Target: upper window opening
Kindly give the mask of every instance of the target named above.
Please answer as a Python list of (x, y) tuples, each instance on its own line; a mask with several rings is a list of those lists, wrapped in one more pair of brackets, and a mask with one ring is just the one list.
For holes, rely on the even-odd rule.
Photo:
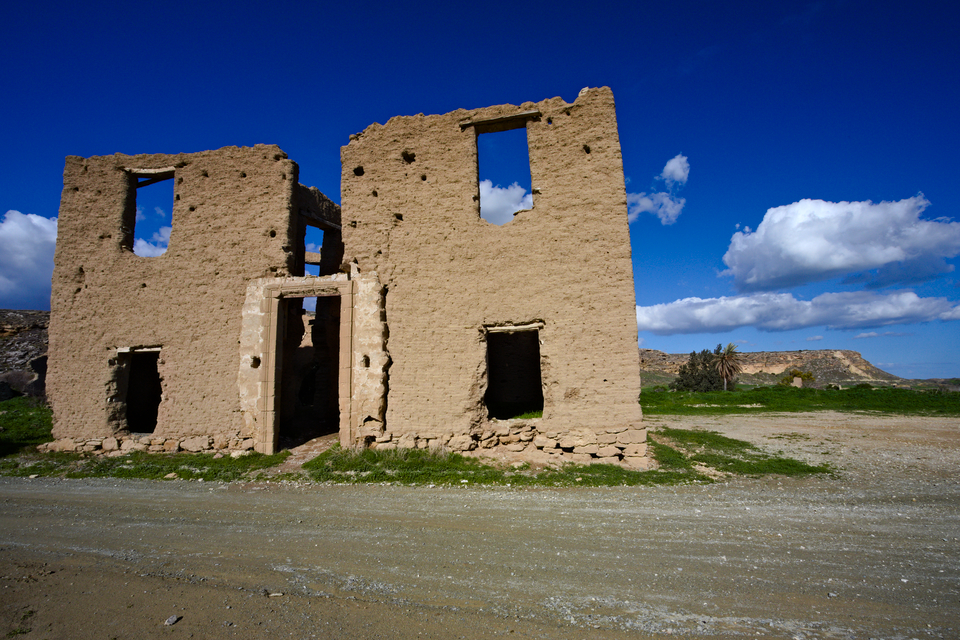
[(142, 257), (156, 257), (166, 253), (172, 228), (172, 214), (175, 197), (174, 169), (162, 169), (160, 170), (135, 170), (131, 172), (131, 184), (134, 195), (135, 209), (133, 220), (126, 220), (132, 240), (132, 249), (135, 254)]
[(305, 275), (320, 276), (320, 261), (321, 251), (323, 244), (324, 230), (308, 225), (305, 228), (304, 240), (305, 258)]
[(480, 217), (488, 222), (498, 225), (502, 225), (512, 221), (516, 212), (533, 208), (529, 154), (525, 122), (521, 122), (519, 128), (495, 132), (477, 134), (480, 202)]

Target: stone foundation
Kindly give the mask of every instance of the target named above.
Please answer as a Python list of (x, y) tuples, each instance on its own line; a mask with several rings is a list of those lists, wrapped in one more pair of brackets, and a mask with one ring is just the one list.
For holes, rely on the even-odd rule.
[(647, 435), (645, 429), (615, 427), (596, 430), (584, 428), (565, 432), (541, 431), (535, 421), (508, 420), (487, 423), (478, 433), (460, 434), (426, 431), (394, 435), (387, 432), (374, 438), (368, 446), (378, 450), (413, 449), (443, 449), (465, 454), (497, 455), (551, 464), (575, 463), (580, 464), (609, 463), (637, 470), (650, 469), (650, 459), (647, 455)]
[(168, 438), (160, 436), (131, 434), (103, 438), (81, 439), (66, 438), (38, 445), (37, 450), (43, 452), (79, 452), (110, 456), (124, 455), (134, 451), (141, 451), (153, 453), (198, 452), (215, 452), (228, 453), (236, 457), (254, 449), (254, 438), (247, 438), (203, 435), (174, 438)]

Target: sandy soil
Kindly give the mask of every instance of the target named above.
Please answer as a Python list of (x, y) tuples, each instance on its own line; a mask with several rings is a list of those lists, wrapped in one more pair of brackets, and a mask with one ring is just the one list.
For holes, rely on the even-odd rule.
[(647, 426), (707, 427), (807, 461), (832, 463), (839, 471), (835, 477), (739, 479), (683, 487), (522, 490), (508, 488), (209, 484), (177, 481), (0, 479), (0, 634), (22, 633), (23, 638), (489, 638), (506, 636), (536, 638), (766, 637), (775, 638), (958, 638), (960, 628), (960, 420), (876, 417), (820, 413), (718, 418), (646, 418)]

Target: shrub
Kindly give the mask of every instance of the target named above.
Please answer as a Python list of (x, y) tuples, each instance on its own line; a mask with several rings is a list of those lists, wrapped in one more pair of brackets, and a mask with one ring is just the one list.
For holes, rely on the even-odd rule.
[(674, 390), (703, 392), (710, 391), (722, 391), (724, 387), (724, 380), (715, 364), (716, 357), (722, 352), (722, 346), (718, 345), (714, 352), (705, 349), (699, 353), (691, 352), (688, 362), (680, 367), (677, 378), (669, 385)]
[(805, 372), (795, 368), (788, 371), (778, 384), (785, 386), (790, 386), (795, 378), (799, 377), (802, 380), (812, 382), (816, 379), (812, 372), (807, 371)]

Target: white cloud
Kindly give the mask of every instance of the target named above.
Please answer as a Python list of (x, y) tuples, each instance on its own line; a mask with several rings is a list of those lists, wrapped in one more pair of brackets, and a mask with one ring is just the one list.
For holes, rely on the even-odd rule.
[(659, 178), (664, 180), (670, 189), (676, 184), (684, 185), (687, 181), (689, 176), (690, 165), (687, 157), (679, 154), (667, 162)]
[(823, 340), (823, 336), (821, 335), (817, 335), (815, 336), (811, 336), (806, 338), (806, 341), (819, 341)]
[(665, 167), (657, 179), (665, 182), (668, 188), (666, 192), (638, 193), (627, 193), (628, 215), (628, 221), (633, 222), (643, 213), (652, 213), (660, 219), (662, 225), (670, 225), (675, 223), (685, 205), (685, 198), (677, 197), (675, 192), (677, 185), (683, 186), (688, 181), (690, 166), (687, 157), (679, 154), (666, 163)]
[(480, 194), (481, 218), (493, 224), (502, 225), (512, 220), (516, 211), (532, 209), (533, 205), (532, 194), (528, 193), (516, 182), (508, 187), (493, 186), (489, 179), (480, 181)]
[(9, 210), (0, 224), (0, 308), (27, 309), (49, 309), (53, 260), (57, 231), (57, 219)]
[(136, 222), (140, 222), (146, 219), (146, 216), (143, 211), (141, 206), (138, 205), (136, 208), (136, 213), (135, 218)]
[(166, 252), (172, 228), (168, 226), (162, 226), (157, 233), (156, 231), (149, 241), (139, 238), (135, 238), (133, 249), (134, 254), (143, 257), (156, 257), (162, 255)]
[(733, 234), (723, 261), (728, 267), (721, 275), (732, 275), (739, 291), (766, 291), (845, 276), (847, 284), (863, 284), (868, 288), (877, 288), (894, 284), (910, 284), (928, 280), (954, 269), (944, 260), (960, 254), (960, 224), (943, 218), (924, 220), (919, 217), (930, 204), (921, 193), (914, 197), (895, 202), (830, 202), (806, 199), (792, 204), (769, 209), (754, 233), (747, 229)]
[(887, 294), (864, 292), (825, 293), (809, 301), (799, 300), (787, 293), (761, 293), (752, 295), (706, 299), (688, 298), (669, 303), (637, 308), (638, 329), (662, 335), (723, 332), (746, 326), (751, 326), (764, 331), (780, 331), (822, 326), (834, 329), (852, 329), (943, 320), (960, 320), (960, 307), (945, 298), (922, 298), (910, 291), (899, 291)]
[(881, 336), (888, 337), (901, 337), (905, 336), (914, 335), (912, 333), (887, 331), (881, 334), (876, 332), (869, 332), (861, 333), (855, 336), (854, 335), (854, 339), (859, 339), (879, 337)]
[(632, 222), (638, 218), (641, 213), (647, 212), (652, 213), (658, 217), (663, 225), (670, 225), (676, 222), (685, 204), (685, 198), (677, 198), (668, 193), (662, 192), (648, 194), (643, 193), (637, 194), (627, 193), (628, 213), (628, 221)]

